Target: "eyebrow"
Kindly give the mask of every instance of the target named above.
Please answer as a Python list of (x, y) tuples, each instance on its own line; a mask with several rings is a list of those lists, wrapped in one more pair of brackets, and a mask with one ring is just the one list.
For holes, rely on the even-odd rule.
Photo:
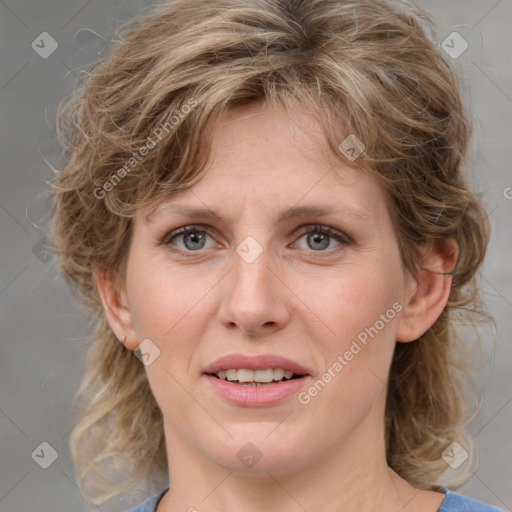
[[(284, 210), (279, 213), (277, 223), (290, 219), (302, 217), (317, 217), (334, 213), (338, 213), (350, 217), (355, 217), (367, 221), (371, 220), (371, 215), (365, 210), (349, 205), (336, 205), (332, 206), (324, 205), (310, 205), (306, 206), (297, 206)], [(169, 211), (176, 214), (193, 219), (210, 219), (224, 223), (227, 221), (220, 214), (213, 210), (208, 208), (202, 208), (173, 204), (168, 202), (160, 205), (145, 217), (145, 222), (152, 222), (154, 215), (163, 211)]]

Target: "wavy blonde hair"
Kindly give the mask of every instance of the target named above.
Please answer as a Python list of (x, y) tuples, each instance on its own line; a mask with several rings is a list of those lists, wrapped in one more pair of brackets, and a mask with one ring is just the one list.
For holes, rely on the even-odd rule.
[[(134, 216), (143, 206), (154, 204), (194, 185), (204, 176), (212, 135), (221, 116), (232, 106), (258, 101), (272, 108), (284, 107), (290, 116), (297, 115), (297, 105), (304, 106), (317, 117), (334, 156), (371, 174), (385, 187), (405, 269), (416, 276), (421, 264), (419, 246), (452, 237), (458, 243), (460, 253), (447, 306), (432, 328), (414, 343), (397, 343), (389, 379), (385, 426), (388, 465), (412, 485), (432, 490), (446, 467), (440, 453), (455, 440), (472, 453), (471, 440), (464, 429), (469, 418), (465, 384), (473, 371), (455, 330), (457, 322), (471, 323), (471, 313), (480, 312), (475, 275), (485, 255), (489, 234), (487, 216), (480, 200), (469, 188), (464, 176), (471, 125), (461, 98), (457, 75), (435, 44), (435, 23), (426, 13), (414, 7), (370, 0), (176, 0), (157, 6), (152, 13), (127, 22), (116, 32), (111, 53), (88, 70), (86, 82), (59, 108), (57, 130), (66, 163), (53, 182), (50, 191), (53, 207), (50, 235), (62, 273), (80, 295), (91, 321), (90, 344), (85, 375), (77, 396), (85, 401), (83, 416), (70, 437), (79, 484), (90, 500), (100, 503), (142, 482), (163, 482), (167, 476), (167, 461), (161, 414), (149, 386), (143, 364), (116, 339), (107, 322), (92, 273), (96, 269), (122, 284)], [(353, 163), (338, 149), (347, 134), (356, 134), (367, 150)]]

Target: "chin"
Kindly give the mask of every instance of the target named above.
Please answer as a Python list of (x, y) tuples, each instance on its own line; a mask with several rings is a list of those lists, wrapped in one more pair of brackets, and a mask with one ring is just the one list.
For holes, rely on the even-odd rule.
[(279, 434), (275, 422), (262, 426), (262, 423), (257, 423), (251, 428), (247, 425), (238, 425), (239, 428), (226, 428), (234, 436), (224, 440), (225, 443), (215, 442), (216, 448), (215, 452), (209, 452), (208, 457), (217, 464), (227, 470), (232, 472), (264, 476), (268, 477), (268, 473), (275, 474), (288, 473), (298, 462), (298, 454), (304, 455), (303, 450), (306, 443), (292, 437), (284, 430)]

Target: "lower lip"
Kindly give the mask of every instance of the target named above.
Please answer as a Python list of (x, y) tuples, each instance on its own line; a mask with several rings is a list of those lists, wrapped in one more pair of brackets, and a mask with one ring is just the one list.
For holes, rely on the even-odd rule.
[(235, 384), (223, 379), (220, 379), (211, 375), (204, 375), (215, 391), (221, 396), (227, 400), (238, 405), (243, 406), (255, 407), (260, 406), (269, 406), (274, 405), (293, 395), (298, 393), (300, 389), (306, 385), (311, 377), (306, 376), (295, 379), (259, 386), (250, 386)]

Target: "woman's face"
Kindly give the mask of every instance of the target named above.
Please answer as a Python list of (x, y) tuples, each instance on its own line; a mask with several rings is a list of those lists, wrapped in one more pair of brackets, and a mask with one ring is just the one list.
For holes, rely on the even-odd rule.
[[(254, 106), (231, 111), (216, 131), (207, 175), (196, 185), (174, 197), (146, 220), (150, 207), (135, 218), (123, 297), (130, 312), (133, 331), (146, 354), (148, 379), (164, 418), (168, 451), (237, 471), (269, 471), (274, 474), (329, 460), (334, 453), (358, 457), (382, 444), (386, 381), (403, 312), (401, 308), (410, 291), (383, 192), (377, 181), (362, 172), (327, 159), (328, 150), (314, 142), (312, 134), (319, 138), (318, 126), (306, 114), (300, 119), (302, 131), (282, 113)], [(258, 385), (233, 383), (210, 374), (228, 369), (227, 378), (279, 380), (284, 372), (259, 371), (268, 368), (290, 370), (302, 378)], [(215, 212), (216, 218), (200, 213), (206, 209)]]

